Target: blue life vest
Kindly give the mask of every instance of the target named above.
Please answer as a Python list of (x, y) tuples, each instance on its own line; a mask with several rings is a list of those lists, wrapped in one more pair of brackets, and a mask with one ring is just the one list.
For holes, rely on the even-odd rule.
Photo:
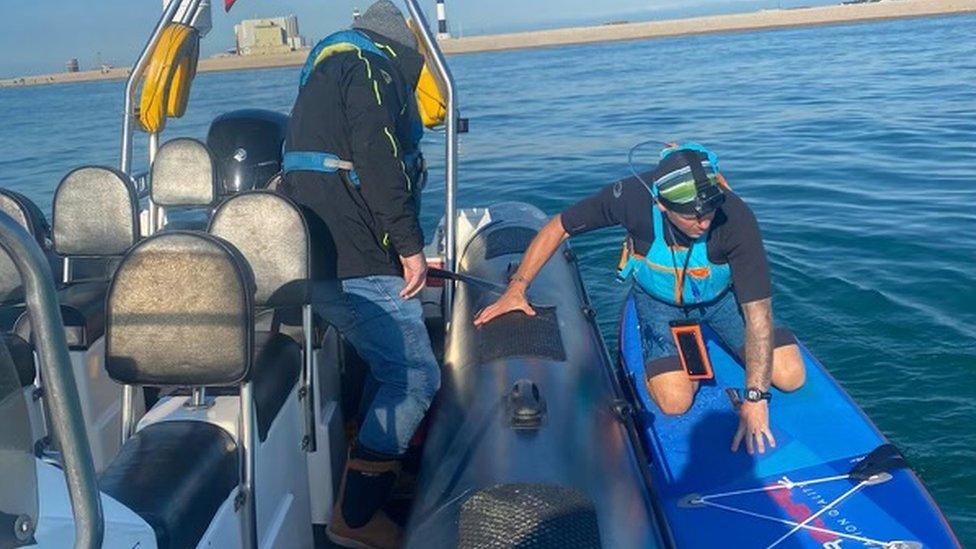
[(669, 247), (664, 238), (664, 215), (653, 202), (651, 206), (654, 231), (654, 239), (646, 256), (640, 256), (625, 244), (624, 254), (618, 275), (625, 280), (631, 276), (644, 291), (658, 300), (678, 306), (688, 307), (712, 302), (723, 296), (726, 291), (732, 287), (731, 270), (728, 264), (715, 264), (708, 259), (707, 246), (708, 231), (692, 243), (689, 248)]
[[(319, 41), (309, 54), (301, 72), (300, 87), (305, 86), (318, 64), (335, 54), (356, 50), (361, 59), (365, 51), (391, 61), (390, 56), (383, 48), (361, 32), (354, 30), (344, 30), (332, 34)], [(419, 191), (424, 186), (426, 175), (426, 166), (420, 150), (420, 142), (423, 136), (424, 128), (412, 89), (405, 89), (406, 105), (410, 119), (410, 135), (409, 142), (403, 144), (402, 162), (412, 190)], [(348, 173), (350, 182), (358, 186), (359, 180), (352, 162), (331, 151), (289, 151), (284, 153), (283, 170), (286, 173), (293, 171), (315, 171), (327, 173), (334, 173), (341, 170)], [(368, 60), (364, 59), (368, 66)]]

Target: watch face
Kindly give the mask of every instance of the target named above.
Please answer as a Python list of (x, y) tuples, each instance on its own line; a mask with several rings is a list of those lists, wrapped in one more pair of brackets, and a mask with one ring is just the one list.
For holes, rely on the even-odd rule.
[(752, 402), (758, 402), (762, 400), (767, 400), (771, 396), (769, 393), (765, 393), (755, 388), (750, 388), (746, 390), (746, 400)]

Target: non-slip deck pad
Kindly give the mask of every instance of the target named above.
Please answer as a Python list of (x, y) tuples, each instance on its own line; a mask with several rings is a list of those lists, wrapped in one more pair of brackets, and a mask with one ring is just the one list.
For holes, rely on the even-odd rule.
[(521, 254), (526, 250), (537, 233), (534, 229), (521, 226), (509, 226), (486, 231), (476, 236), (465, 249), (464, 255), (479, 261), (491, 259), (508, 254)]
[(519, 312), (511, 312), (501, 316), (477, 330), (476, 356), (473, 363), (482, 364), (502, 358), (515, 357), (529, 357), (547, 359), (555, 361), (566, 361), (566, 353), (561, 336), (555, 307), (544, 307), (536, 306), (536, 316), (529, 316)]
[(563, 549), (569, 547), (580, 549), (598, 549), (601, 544), (596, 512), (592, 502), (579, 490), (562, 486), (534, 483), (519, 483), (498, 485), (476, 492), (467, 499), (461, 507), (458, 522), (458, 548), (465, 549), (516, 547), (526, 549)]
[(806, 366), (806, 384), (796, 392), (787, 394), (774, 390), (769, 413), (777, 447), (761, 456), (749, 456), (742, 447), (734, 455), (729, 449), (739, 418), (726, 389), (744, 387), (744, 369), (718, 342), (713, 332), (706, 330), (707, 347), (715, 370), (715, 380), (701, 384), (692, 408), (683, 416), (664, 416), (650, 398), (644, 385), (639, 326), (633, 301), (628, 299), (623, 311), (620, 336), (620, 366), (635, 388), (640, 433), (649, 455), (656, 489), (678, 547), (808, 547), (839, 549), (858, 547), (953, 547), (957, 545), (939, 510), (911, 469), (895, 468), (863, 484), (847, 475), (866, 455), (887, 442), (863, 413), (807, 350), (801, 346)]

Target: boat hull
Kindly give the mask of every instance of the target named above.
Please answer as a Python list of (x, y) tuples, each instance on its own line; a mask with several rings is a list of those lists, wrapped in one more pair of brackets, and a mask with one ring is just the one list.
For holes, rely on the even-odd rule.
[[(616, 388), (613, 369), (589, 309), (573, 256), (565, 246), (538, 275), (528, 295), (538, 314), (533, 319), (516, 312), (477, 329), (471, 324), (476, 313), (498, 296), (471, 284), (458, 283), (445, 351), (442, 385), (433, 410), (418, 482), (418, 492), (408, 530), (408, 547), (517, 546), (528, 537), (552, 547), (657, 547), (662, 543), (632, 440), (613, 408), (621, 396)], [(503, 285), (534, 233), (545, 223), (546, 217), (533, 206), (511, 204), (462, 213), (458, 271)], [(531, 417), (513, 421), (512, 392), (521, 381), (527, 409), (537, 402), (527, 381), (535, 385), (545, 406), (535, 426)], [(525, 502), (538, 502), (546, 508), (537, 521)]]

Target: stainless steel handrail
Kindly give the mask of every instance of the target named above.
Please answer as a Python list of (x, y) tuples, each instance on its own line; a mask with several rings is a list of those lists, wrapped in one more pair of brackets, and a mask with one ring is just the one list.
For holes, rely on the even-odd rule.
[(87, 549), (101, 548), (104, 531), (104, 521), (97, 481), (79, 396), (72, 369), (62, 319), (50, 266), (41, 249), (20, 224), (5, 214), (0, 213), (0, 245), (10, 256), (17, 268), (24, 285), (27, 308), (31, 318), (32, 332), (46, 393), (45, 403), (48, 419), (60, 446), (75, 525), (75, 547)]
[[(150, 37), (140, 54), (127, 79), (125, 89), (122, 137), (120, 161), (120, 170), (129, 175), (132, 162), (132, 146), (134, 109), (136, 86), (145, 71), (152, 53), (158, 43), (164, 29), (173, 19), (180, 6), (188, 0), (172, 0), (165, 8)], [(186, 14), (195, 14), (202, 0), (190, 0)]]
[(256, 446), (255, 429), (256, 423), (253, 381), (246, 381), (240, 388), (239, 444), (242, 450), (241, 491), (244, 497), (241, 522), (242, 532), (242, 549), (258, 549), (259, 537), (257, 530), (256, 488), (255, 484), (256, 470)]
[[(430, 30), (425, 16), (417, 0), (405, 0), (411, 16), (414, 20), (426, 47), (433, 57), (433, 70), (445, 89), (446, 113), (445, 181), (446, 185), (445, 198), (445, 268), (453, 273), (456, 269), (456, 180), (457, 176), (458, 114), (456, 86), (445, 57)], [(445, 319), (450, 320), (453, 303), (453, 282), (445, 284), (444, 307)]]

